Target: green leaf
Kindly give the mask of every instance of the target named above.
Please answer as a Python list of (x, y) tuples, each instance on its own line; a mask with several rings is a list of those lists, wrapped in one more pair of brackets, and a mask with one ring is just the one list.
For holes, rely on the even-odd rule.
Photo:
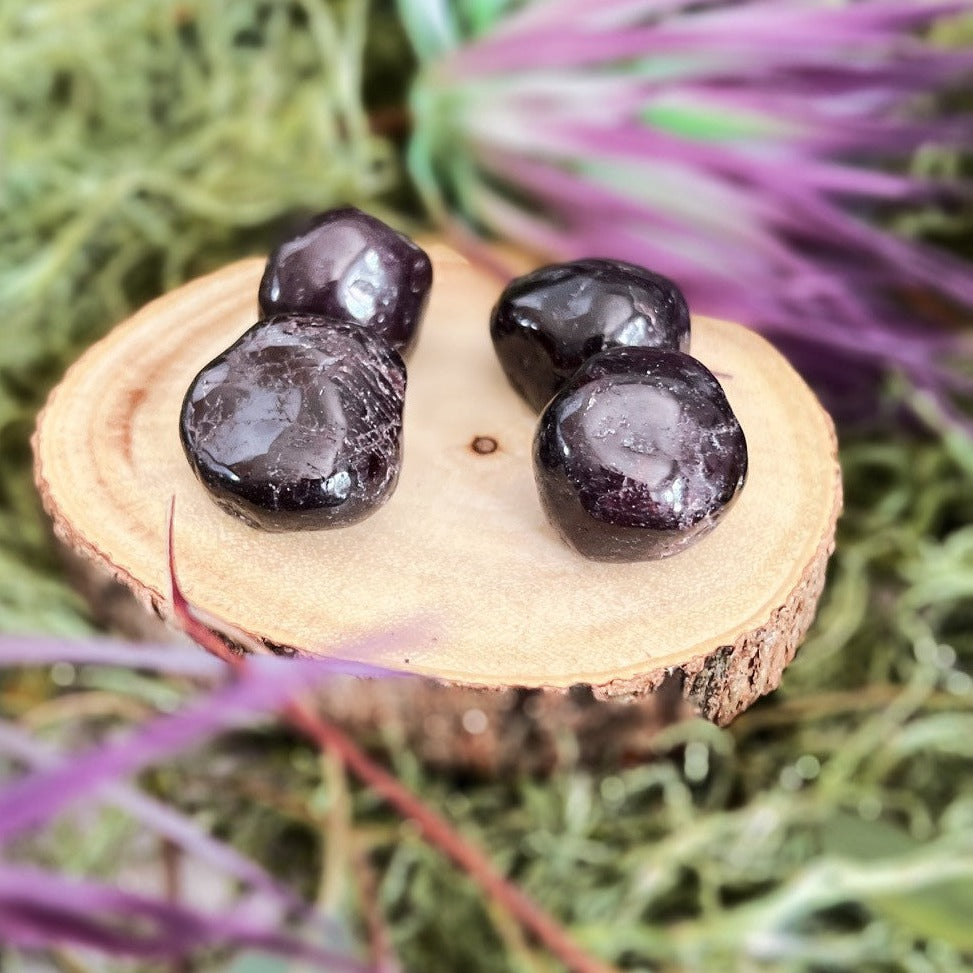
[(432, 60), (441, 56), (459, 45), (460, 37), (450, 5), (443, 0), (399, 0), (398, 7), (400, 17), (406, 32), (419, 58), (425, 61)]
[(874, 861), (915, 852), (922, 845), (905, 831), (887, 822), (881, 821), (867, 821), (860, 817), (849, 813), (840, 813), (829, 819), (820, 832), (822, 851), (827, 855), (858, 861)]
[[(915, 937), (951, 945), (962, 950), (973, 949), (973, 873), (969, 878), (924, 885), (908, 893), (897, 890), (888, 894), (876, 893), (869, 897), (866, 904), (877, 914)], [(902, 829), (883, 821), (866, 821), (856, 816), (846, 814), (836, 816), (826, 824), (821, 833), (824, 850), (829, 854), (859, 862), (882, 861), (886, 863), (895, 857), (920, 855), (925, 845)]]
[(238, 956), (224, 969), (224, 973), (287, 973), (291, 968), (291, 962), (283, 958), (255, 952), (247, 952)]
[(878, 914), (923, 939), (950, 945), (962, 950), (973, 950), (973, 875), (969, 880), (948, 882), (919, 889), (908, 895), (899, 894), (873, 899), (870, 904)]

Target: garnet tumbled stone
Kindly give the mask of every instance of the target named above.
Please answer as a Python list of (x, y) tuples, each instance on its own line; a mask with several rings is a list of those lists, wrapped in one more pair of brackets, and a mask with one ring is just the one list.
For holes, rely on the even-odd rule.
[(180, 422), (181, 442), (197, 476), (223, 508), (252, 525), (271, 530), (338, 527), (358, 522), (382, 505), (395, 488), (400, 466), (400, 446), (406, 375), (401, 356), (380, 339), (358, 325), (305, 315), (280, 315), (256, 324), (196, 376), (184, 399)]
[(492, 312), (491, 333), (496, 352), (511, 384), (535, 410), (540, 411), (562, 384), (592, 355), (614, 346), (639, 346), (688, 351), (690, 334), (690, 315), (684, 296), (673, 281), (635, 265), (607, 259), (588, 259), (548, 266), (513, 280), (504, 291)]
[(417, 332), (427, 301), (432, 278), (431, 262), (424, 250), (383, 222), (355, 208), (345, 207), (320, 214), (298, 235), (280, 245), (270, 256), (259, 289), (259, 302), (264, 316), (288, 312), (305, 312), (352, 321), (374, 331), (406, 356), (417, 340)]
[(534, 468), (541, 501), (550, 521), (568, 543), (588, 558), (607, 561), (634, 561), (662, 558), (679, 552), (716, 525), (743, 487), (747, 469), (747, 447), (744, 434), (717, 379), (705, 366), (685, 353), (619, 346), (592, 357), (570, 380), (544, 410), (534, 442)]

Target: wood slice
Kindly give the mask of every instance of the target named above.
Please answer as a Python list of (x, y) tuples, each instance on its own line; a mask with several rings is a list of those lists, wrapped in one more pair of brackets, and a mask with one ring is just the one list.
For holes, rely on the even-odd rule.
[[(95, 345), (69, 370), (40, 417), (35, 437), (36, 481), (59, 538), (130, 588), (163, 618), (170, 616), (165, 527), (171, 497), (176, 497), (175, 547), (181, 582), (193, 604), (279, 651), (324, 653), (362, 633), (388, 632), (386, 647), (369, 660), (433, 679), (401, 695), (402, 725), (428, 720), (428, 698), (419, 706), (417, 693), (431, 692), (441, 711), (468, 715), (471, 698), (486, 715), (515, 709), (525, 692), (575, 689), (573, 699), (632, 699), (675, 680), (704, 715), (723, 724), (776, 685), (812, 620), (833, 543), (842, 492), (833, 425), (805, 383), (764, 339), (739, 325), (696, 317), (691, 351), (719, 376), (750, 444), (749, 479), (737, 503), (714, 532), (680, 555), (661, 561), (627, 565), (588, 562), (565, 546), (545, 520), (534, 487), (530, 453), (536, 418), (507, 384), (491, 348), (487, 318), (501, 287), (496, 279), (439, 242), (426, 242), (435, 267), (433, 291), (419, 346), (409, 365), (403, 468), (397, 492), (373, 517), (349, 529), (272, 535), (252, 529), (219, 510), (191, 473), (177, 436), (181, 397), (200, 368), (256, 321), (260, 259), (238, 262), (154, 301)], [(363, 687), (354, 706), (372, 712)], [(387, 712), (389, 687), (374, 687)], [(503, 696), (465, 692), (505, 689)]]

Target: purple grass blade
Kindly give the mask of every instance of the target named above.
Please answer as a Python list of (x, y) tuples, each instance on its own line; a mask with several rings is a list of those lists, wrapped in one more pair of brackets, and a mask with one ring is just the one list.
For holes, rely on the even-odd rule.
[[(969, 13), (969, 0), (867, 0), (840, 6), (828, 3), (784, 2), (780, 0), (760, 0), (748, 4), (746, 22), (758, 25), (766, 24), (785, 29), (789, 23), (796, 22), (802, 27), (813, 25), (851, 25), (860, 30), (884, 30), (896, 35), (923, 27), (941, 18)], [(729, 12), (718, 5), (702, 15), (710, 23), (725, 27)]]
[[(973, 52), (966, 50), (946, 50), (923, 48), (901, 57), (866, 61), (837, 61), (808, 64), (796, 58), (785, 63), (774, 61), (753, 63), (745, 73), (741, 69), (733, 77), (711, 78), (721, 64), (701, 61), (691, 79), (680, 90), (705, 89), (710, 96), (718, 97), (721, 91), (745, 91), (752, 97), (782, 93), (785, 98), (797, 95), (811, 96), (805, 107), (808, 111), (828, 103), (828, 99), (841, 94), (867, 94), (883, 96), (887, 100), (910, 100), (923, 91), (933, 91), (968, 74), (973, 66)], [(782, 83), (777, 91), (765, 88), (772, 78)]]
[[(617, 232), (620, 220), (622, 225), (651, 227), (666, 239), (671, 232), (682, 233), (682, 226), (671, 216), (631, 197), (552, 166), (505, 153), (481, 149), (478, 156), (481, 162), (494, 163), (493, 173), (529, 189), (539, 199), (570, 209), (577, 229), (583, 219), (590, 226), (609, 224), (612, 232)], [(754, 227), (744, 227), (733, 253), (772, 259), (780, 269), (800, 278), (802, 289), (840, 303), (845, 297), (840, 278), (800, 258), (771, 235), (761, 238), (752, 234)], [(712, 276), (723, 266), (724, 288), (745, 274), (750, 280), (760, 269), (734, 265), (732, 257), (715, 252), (709, 259), (699, 258), (703, 268)], [(675, 250), (667, 245), (658, 255), (659, 265), (685, 283), (699, 275), (689, 266), (675, 267)], [(863, 306), (859, 311), (860, 325), (875, 330), (875, 340), (888, 344), (901, 343), (901, 337), (887, 340)], [(637, 256), (646, 261), (646, 246), (637, 246)], [(850, 340), (851, 347), (858, 347), (862, 340), (857, 335)], [(854, 312), (849, 305), (845, 310), (849, 317)]]
[[(969, 384), (943, 352), (959, 352), (960, 339), (936, 321), (921, 318), (914, 294), (939, 295), (945, 307), (973, 304), (973, 272), (966, 261), (879, 229), (872, 220), (918, 203), (946, 208), (969, 198), (971, 187), (934, 182), (887, 170), (927, 146), (955, 150), (973, 146), (973, 119), (946, 107), (930, 117), (932, 99), (973, 76), (973, 50), (940, 48), (922, 35), (942, 17), (970, 13), (970, 0), (744, 0), (687, 4), (672, 0), (553, 0), (525, 6), (423, 74), (423, 104), (444, 106), (445, 116), (417, 117), (417, 140), (432, 157), (417, 174), (426, 196), (447, 211), (444, 221), (484, 227), (560, 259), (602, 254), (652, 266), (677, 280), (700, 311), (735, 317), (764, 330), (855, 359), (900, 369), (938, 401)], [(448, 177), (458, 192), (444, 192)], [(449, 87), (449, 101), (436, 100)]]
[[(540, 163), (521, 155), (480, 146), (477, 157), (503, 180), (529, 189), (534, 196), (570, 213), (575, 227), (582, 219), (592, 225), (621, 221), (627, 225), (651, 227), (654, 233), (682, 234), (683, 226), (675, 216), (656, 205), (641, 202), (632, 196), (545, 163)], [(705, 261), (712, 275), (718, 274), (721, 267), (727, 272), (720, 276), (737, 279), (744, 275), (752, 280), (762, 268), (743, 265), (755, 258), (769, 260), (782, 272), (801, 279), (803, 288), (812, 287), (816, 293), (840, 300), (843, 296), (841, 279), (804, 260), (764, 226), (774, 216), (771, 212), (762, 214), (763, 220), (734, 220), (733, 224), (736, 240), (725, 256), (716, 251)], [(661, 259), (670, 273), (676, 273), (664, 250)], [(697, 176), (699, 186), (704, 187), (709, 176), (702, 171)], [(860, 318), (872, 326), (871, 317), (863, 310)], [(686, 273), (684, 269), (678, 279), (685, 281)]]
[(0, 636), (0, 667), (47, 665), (59, 662), (125, 667), (136, 669), (150, 669), (174, 675), (211, 679), (224, 676), (227, 668), (218, 660), (210, 657), (196, 648), (178, 645), (155, 645), (144, 643), (129, 643), (107, 640), (63, 640), (29, 636)]
[[(265, 658), (250, 659), (245, 671), (234, 681), (202, 695), (180, 711), (151, 720), (121, 740), (108, 742), (73, 755), (68, 765), (36, 771), (0, 790), (0, 845), (27, 828), (42, 824), (80, 797), (99, 796), (106, 785), (224, 731), (276, 713), (296, 695), (313, 688), (338, 673), (376, 677), (392, 673), (363, 663), (312, 659)], [(388, 641), (376, 636), (345, 647), (352, 654), (368, 656)]]
[[(744, 181), (755, 183), (760, 176), (765, 190), (768, 184), (777, 182), (789, 188), (793, 182), (793, 168), (796, 163), (791, 153), (781, 153), (778, 158), (768, 158), (754, 151), (730, 152), (718, 146), (674, 138), (639, 125), (624, 123), (596, 128), (577, 122), (571, 125), (535, 123), (530, 131), (525, 117), (521, 125), (515, 125), (506, 137), (477, 123), (471, 131), (471, 141), (481, 162), (490, 163), (500, 151), (505, 158), (504, 165), (514, 184), (521, 182), (533, 192), (543, 193), (543, 183), (529, 177), (528, 172), (536, 163), (529, 156), (536, 153), (553, 160), (568, 158), (586, 144), (596, 141), (601, 145), (601, 157), (640, 162), (649, 153), (657, 165), (665, 159), (693, 171), (703, 183), (709, 182), (742, 203), (739, 185)], [(956, 197), (971, 193), (969, 187), (946, 187), (913, 178), (806, 156), (799, 161), (805, 186), (828, 192), (895, 200), (914, 200), (933, 195), (946, 196), (949, 190)], [(763, 205), (762, 219), (773, 218), (774, 209)], [(755, 197), (746, 203), (752, 208), (761, 204), (760, 194), (755, 192)], [(737, 225), (738, 231), (756, 231), (758, 227)], [(779, 252), (787, 247), (782, 240), (773, 244)], [(615, 195), (623, 198), (626, 190), (622, 186)], [(725, 176), (733, 177), (735, 183), (727, 183)], [(579, 183), (584, 177), (571, 175)]]
[(642, 22), (684, 10), (694, 5), (699, 0), (599, 0), (598, 4), (587, 0), (540, 0), (540, 2), (528, 3), (499, 22), (482, 42), (484, 46), (495, 43), (511, 35), (523, 34), (565, 23), (570, 23), (589, 28), (615, 28), (626, 24)]
[[(917, 201), (941, 196), (947, 191), (944, 187), (911, 177), (855, 166), (810, 158), (801, 161), (805, 182), (816, 190), (836, 194), (896, 201)], [(780, 168), (784, 177), (787, 166), (787, 161), (783, 159)], [(954, 188), (958, 194), (963, 189), (958, 186)]]
[[(880, 256), (891, 266), (899, 280), (912, 280), (938, 290), (965, 304), (973, 305), (973, 277), (968, 264), (959, 259), (916, 243), (896, 238), (852, 216), (793, 177), (793, 167), (779, 169), (771, 182), (772, 168), (751, 159), (736, 159), (724, 152), (709, 161), (722, 163), (728, 174), (759, 176), (765, 193), (771, 187), (782, 196), (780, 201), (760, 200), (741, 195), (740, 204), (763, 207), (763, 216), (789, 223), (795, 231), (807, 233), (812, 226), (826, 246), (840, 244), (861, 248), (864, 253)], [(604, 130), (562, 128), (550, 134), (562, 144), (578, 148), (586, 144), (598, 144), (601, 157), (615, 157), (637, 161), (672, 146), (674, 159), (707, 161), (705, 156), (718, 151), (710, 147), (682, 143), (640, 126), (632, 125)], [(536, 137), (545, 138), (542, 129)]]
[[(523, 156), (481, 147), (477, 156), (494, 175), (530, 189), (536, 198), (573, 211), (576, 222), (581, 215), (594, 222), (611, 223), (618, 219), (633, 225), (651, 226), (654, 231), (682, 233), (684, 225), (678, 218), (660, 207), (615, 190), (600, 182)], [(751, 258), (771, 257), (782, 264), (796, 267), (798, 260), (782, 242), (755, 222), (738, 223), (740, 243), (747, 245), (746, 255)], [(701, 174), (701, 181), (705, 180), (705, 174)]]
[[(264, 894), (286, 912), (307, 912), (306, 904), (292, 891), (277, 881), (258, 865), (229, 846), (209, 836), (190, 819), (133, 787), (119, 782), (112, 782), (102, 792), (103, 798), (130, 815), (144, 826), (169, 839), (198, 860), (206, 862), (228, 875)], [(64, 757), (55, 750), (33, 739), (11, 723), (0, 721), (0, 752), (36, 768), (55, 769), (63, 765)]]
[(349, 958), (235, 914), (211, 914), (91, 881), (71, 879), (37, 869), (0, 864), (0, 941), (29, 948), (71, 945), (93, 948), (109, 954), (147, 959), (184, 958), (200, 950), (216, 947), (249, 948), (319, 964), (318, 968), (336, 973), (367, 973), (368, 967)]
[[(718, 265), (719, 254), (688, 256), (700, 241), (689, 239), (682, 243), (670, 234), (664, 234), (660, 244), (617, 222), (575, 223), (562, 232), (516, 210), (499, 197), (488, 198), (481, 193), (482, 211), (500, 232), (516, 233), (518, 238), (563, 260), (594, 254), (605, 255), (656, 267), (679, 281), (701, 311), (762, 326), (764, 330), (813, 339), (850, 357), (877, 357), (887, 363), (917, 371), (931, 367), (937, 344), (926, 340), (909, 341), (883, 331), (870, 317), (867, 305), (854, 303), (853, 295), (840, 289), (841, 277), (820, 275), (813, 264), (801, 286), (810, 288), (801, 298), (795, 294), (793, 307), (782, 301), (771, 280), (758, 287), (765, 303), (754, 303), (754, 273), (743, 274), (731, 264), (721, 268), (721, 278), (715, 277), (713, 267)], [(814, 330), (815, 319), (825, 324), (829, 319), (827, 306), (843, 303), (845, 317), (857, 319), (856, 331)], [(820, 295), (826, 302), (820, 313), (813, 308), (814, 280), (827, 287)]]
[(807, 121), (805, 139), (809, 149), (819, 152), (848, 154), (852, 153), (876, 157), (893, 155), (899, 157), (910, 156), (925, 144), (949, 148), (968, 148), (973, 146), (973, 115), (968, 114), (945, 119), (911, 122), (825, 116)]
[[(702, 15), (646, 27), (596, 31), (569, 22), (516, 34), (505, 34), (502, 44), (492, 39), (472, 45), (446, 63), (447, 70), (456, 77), (465, 78), (514, 71), (536, 71), (544, 69), (579, 68), (630, 61), (649, 57), (706, 54), (716, 58), (716, 64), (757, 55), (762, 62), (803, 63), (827, 63), (840, 60), (843, 48), (868, 46), (895, 43), (908, 50), (901, 32), (906, 29), (900, 22), (909, 19), (912, 27), (932, 22), (933, 12), (922, 18), (889, 17), (887, 24), (879, 18), (855, 20), (845, 13), (858, 7), (876, 6), (868, 3), (832, 9), (829, 16), (803, 17), (793, 6), (785, 11), (786, 17), (762, 20), (741, 16), (739, 10), (718, 20), (705, 21)], [(820, 42), (808, 47), (807, 39), (813, 32)], [(917, 41), (913, 49), (922, 50)]]
[[(571, 24), (507, 37), (502, 44), (478, 44), (465, 49), (461, 58), (455, 58), (446, 66), (451, 74), (461, 79), (518, 71), (583, 67), (601, 63), (626, 61), (661, 52), (654, 29), (634, 29), (612, 33), (590, 32)], [(669, 44), (669, 50), (678, 50), (687, 45)]]

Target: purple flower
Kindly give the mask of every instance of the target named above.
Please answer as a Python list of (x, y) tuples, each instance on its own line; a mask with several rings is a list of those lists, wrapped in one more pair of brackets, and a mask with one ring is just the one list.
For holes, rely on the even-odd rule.
[(411, 171), (434, 216), (468, 241), (486, 233), (505, 237), (556, 259), (609, 255), (653, 267), (680, 282), (696, 311), (745, 321), (802, 350), (818, 374), (854, 363), (900, 369), (947, 408), (950, 393), (973, 391), (972, 384), (947, 359), (962, 350), (960, 340), (929, 322), (909, 302), (916, 292), (936, 295), (958, 306), (973, 307), (973, 268), (956, 258), (882, 229), (881, 220), (901, 205), (956, 202), (970, 187), (935, 185), (888, 163), (908, 159), (922, 146), (969, 147), (973, 142), (973, 118), (928, 114), (928, 97), (973, 73), (973, 51), (935, 48), (918, 33), (942, 17), (971, 11), (968, 0), (741, 0), (735, 3), (680, 0), (550, 0), (528, 4), (504, 16), (487, 12), (506, 5), (469, 0), (454, 7), (430, 0), (402, 1), (403, 14), (424, 64), (413, 94), (415, 129), (409, 157)]

